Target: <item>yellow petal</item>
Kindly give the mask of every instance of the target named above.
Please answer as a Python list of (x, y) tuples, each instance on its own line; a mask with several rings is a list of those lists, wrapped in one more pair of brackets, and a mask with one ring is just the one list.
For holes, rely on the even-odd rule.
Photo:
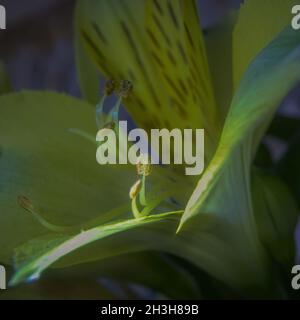
[(81, 31), (82, 37), (99, 68), (106, 77), (118, 79), (129, 79), (133, 84), (133, 93), (124, 103), (138, 125), (146, 129), (155, 128), (206, 128), (206, 147), (215, 145), (219, 132), (219, 127), (217, 114), (204, 45), (194, 1), (190, 0), (157, 1), (153, 0), (112, 0), (108, 1), (86, 0), (81, 0), (77, 9), (81, 12)]
[(133, 94), (126, 101), (126, 106), (129, 111), (138, 125), (147, 129), (165, 126), (163, 114), (164, 114), (164, 109), (168, 104), (167, 96), (161, 82), (157, 77), (147, 50), (144, 23), (144, 12), (145, 10), (144, 1), (136, 0), (125, 1), (117, 0), (102, 1), (94, 0), (80, 0), (77, 9), (80, 14), (80, 32), (88, 50), (98, 67), (105, 77), (117, 80), (126, 79), (131, 81), (133, 85)]
[[(177, 110), (180, 119), (186, 126), (197, 127), (200, 125), (209, 131), (214, 136), (218, 127), (217, 115), (204, 42), (198, 17), (195, 1), (191, 0), (165, 0), (161, 1), (153, 0), (148, 1), (147, 14), (147, 35), (149, 39), (149, 47), (158, 71), (162, 77), (170, 98), (173, 109)], [(186, 118), (189, 122), (185, 123)]]

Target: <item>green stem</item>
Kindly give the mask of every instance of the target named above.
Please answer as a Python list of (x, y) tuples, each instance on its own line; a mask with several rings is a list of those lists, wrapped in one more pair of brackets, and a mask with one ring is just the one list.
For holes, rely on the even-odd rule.
[(87, 140), (97, 144), (94, 136), (80, 129), (75, 128), (71, 128), (67, 130), (70, 130), (68, 131), (75, 134)]
[(96, 107), (96, 122), (98, 129), (101, 129), (103, 127), (104, 123), (103, 124), (104, 104), (105, 100), (107, 96), (108, 95), (104, 94), (99, 103)]
[(144, 174), (142, 177), (142, 186), (139, 194), (139, 198), (140, 202), (143, 206), (147, 206), (146, 195), (146, 177)]
[(78, 227), (68, 226), (61, 226), (55, 225), (51, 223), (46, 220), (40, 215), (34, 211), (30, 210), (30, 212), (37, 221), (43, 226), (47, 229), (54, 232), (59, 233), (69, 233), (78, 232)]
[(120, 107), (122, 99), (122, 97), (119, 97), (116, 103), (112, 109), (109, 114), (109, 119), (117, 124), (119, 119), (119, 115)]

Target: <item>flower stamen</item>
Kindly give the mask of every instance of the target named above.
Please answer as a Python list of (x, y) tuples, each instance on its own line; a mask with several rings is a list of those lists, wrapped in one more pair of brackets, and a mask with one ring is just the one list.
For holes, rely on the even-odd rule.
[(35, 219), (44, 227), (51, 231), (58, 233), (67, 233), (74, 232), (76, 228), (72, 227), (67, 227), (55, 225), (49, 222), (36, 212), (33, 204), (30, 199), (23, 195), (19, 195), (17, 199), (17, 201), (21, 208), (22, 208), (32, 214)]
[(140, 179), (136, 181), (136, 182), (131, 188), (129, 193), (130, 199), (134, 199), (137, 196), (141, 189), (142, 183), (142, 182)]

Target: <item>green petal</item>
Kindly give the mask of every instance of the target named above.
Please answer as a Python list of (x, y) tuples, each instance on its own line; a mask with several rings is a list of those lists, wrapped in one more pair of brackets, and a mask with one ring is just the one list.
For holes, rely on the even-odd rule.
[[(0, 122), (1, 147), (0, 166), (1, 177), (0, 182), (0, 261), (11, 261), (12, 252), (14, 248), (35, 237), (49, 232), (36, 221), (33, 216), (19, 206), (17, 199), (19, 195), (24, 195), (30, 199), (38, 213), (50, 222), (56, 225), (69, 226), (78, 226), (89, 220), (100, 216), (101, 223), (119, 215), (118, 210), (110, 214), (104, 213), (125, 203), (129, 208), (128, 191), (136, 179), (134, 168), (124, 166), (102, 167), (96, 163), (96, 148), (94, 144), (70, 132), (69, 128), (77, 128), (96, 136), (96, 127), (93, 110), (89, 104), (64, 95), (47, 92), (22, 92), (22, 93), (6, 95), (0, 98), (1, 117)], [(130, 211), (123, 208), (121, 212), (125, 213)]]
[[(112, 257), (135, 252), (156, 250), (170, 253), (185, 259), (231, 287), (238, 288), (245, 286), (257, 276), (255, 275), (250, 279), (244, 276), (243, 270), (246, 266), (237, 259), (236, 254), (238, 246), (238, 240), (232, 244), (228, 240), (233, 238), (228, 236), (232, 234), (230, 226), (221, 224), (207, 216), (202, 216), (201, 223), (196, 223), (186, 232), (184, 231), (175, 236), (175, 232), (179, 216), (172, 213), (150, 216), (137, 220), (128, 220), (104, 226), (97, 227), (87, 230), (83, 234), (67, 237), (59, 237), (51, 234), (46, 238), (37, 238), (25, 244), (17, 249), (18, 256), (24, 257), (12, 281), (13, 284), (26, 280), (34, 278), (49, 265), (56, 260), (55, 267), (64, 267), (97, 260), (105, 260)], [(223, 233), (216, 235), (211, 233), (210, 228), (213, 225)]]
[(273, 38), (279, 34), (282, 30), (291, 24), (292, 17), (291, 10), (294, 5), (299, 4), (299, 0), (245, 0), (241, 7), (237, 23), (234, 31), (233, 46), (233, 62), (234, 84), (234, 89), (238, 86), (240, 81), (248, 66), (258, 53), (271, 42)]
[(277, 107), (284, 97), (300, 78), (300, 33), (295, 31), (287, 30), (282, 33), (259, 55), (250, 66), (233, 101), (225, 123), (222, 135), (216, 154), (200, 180), (187, 206), (181, 221), (180, 228), (194, 216), (205, 214), (215, 215), (226, 221), (235, 228), (242, 247), (246, 248), (248, 254), (240, 257), (252, 263), (258, 276), (264, 274), (264, 255), (259, 240), (254, 219), (250, 185), (250, 166), (258, 145)]
[[(227, 117), (218, 149), (214, 158), (200, 180), (187, 208), (183, 220), (184, 221), (193, 215), (192, 212), (195, 212), (210, 193), (210, 189), (216, 185), (217, 180), (222, 179), (228, 174), (231, 168), (233, 182), (235, 181), (235, 177), (239, 178), (239, 174), (232, 167), (234, 164), (242, 170), (241, 173), (245, 174), (244, 179), (247, 179), (249, 166), (256, 151), (261, 138), (270, 122), (270, 120), (276, 109), (284, 97), (300, 78), (299, 66), (300, 46), (299, 47), (300, 34), (294, 31), (286, 30), (271, 43), (255, 60), (250, 66), (232, 103), (229, 113)], [(244, 162), (239, 166), (234, 162), (232, 158), (239, 159)], [(240, 187), (236, 182), (234, 186)]]
[[(74, 236), (61, 236), (53, 234), (33, 239), (17, 249), (15, 259), (17, 269), (16, 282), (32, 279), (39, 275), (40, 271), (52, 263), (57, 267), (66, 267), (97, 260), (104, 260), (127, 253), (156, 250), (170, 253), (187, 260), (210, 275), (235, 289), (245, 288), (257, 284), (261, 287), (260, 280), (255, 273), (245, 277), (249, 265), (242, 261), (237, 253), (240, 249), (241, 242), (230, 225), (208, 215), (202, 215), (200, 219), (192, 224), (188, 230), (183, 230), (180, 234), (175, 236), (175, 231), (180, 217), (170, 213), (155, 215), (137, 220), (128, 220), (97, 227), (90, 229), (82, 228), (83, 234), (78, 234)], [(98, 225), (93, 222), (86, 225)], [(213, 233), (212, 228), (218, 232)]]
[[(63, 257), (76, 250), (101, 239), (149, 224), (171, 220), (176, 213), (171, 212), (171, 213), (151, 215), (143, 218), (127, 220), (116, 223), (101, 226), (86, 230), (83, 230), (78, 234), (74, 236), (63, 236), (44, 239), (35, 239), (17, 250), (18, 255), (25, 257), (24, 262), (20, 266), (10, 282), (11, 285), (15, 285), (23, 281), (31, 279), (31, 280), (39, 278), (42, 272), (51, 265)], [(137, 242), (135, 250), (127, 246), (126, 250), (133, 252), (137, 250), (139, 245)], [(116, 250), (120, 252), (123, 249), (117, 248)], [(91, 255), (90, 260), (95, 259)], [(32, 256), (35, 252), (36, 257)], [(102, 251), (100, 255), (104, 254)]]

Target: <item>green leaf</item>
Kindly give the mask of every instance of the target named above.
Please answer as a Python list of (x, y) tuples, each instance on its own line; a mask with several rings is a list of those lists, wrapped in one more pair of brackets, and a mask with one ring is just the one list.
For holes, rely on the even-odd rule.
[(237, 23), (234, 31), (233, 46), (233, 58), (234, 88), (237, 88), (248, 66), (258, 53), (264, 48), (284, 29), (291, 24), (292, 17), (291, 10), (294, 5), (299, 4), (299, 0), (245, 0), (241, 7)]
[(93, 111), (89, 104), (76, 99), (59, 94), (47, 92), (22, 92), (22, 93), (0, 96), (0, 134), (1, 138), (0, 173), (0, 262), (10, 262), (14, 248), (35, 237), (49, 233), (47, 229), (39, 224), (32, 215), (20, 207), (17, 200), (19, 195), (23, 195), (29, 198), (38, 213), (50, 223), (67, 227), (74, 226), (77, 231), (87, 220), (96, 219), (100, 224), (115, 218), (126, 217), (129, 212), (128, 192), (131, 186), (135, 181), (135, 168), (127, 166), (99, 166), (96, 161), (96, 145), (69, 131), (70, 128), (78, 128), (96, 137), (96, 126)]

